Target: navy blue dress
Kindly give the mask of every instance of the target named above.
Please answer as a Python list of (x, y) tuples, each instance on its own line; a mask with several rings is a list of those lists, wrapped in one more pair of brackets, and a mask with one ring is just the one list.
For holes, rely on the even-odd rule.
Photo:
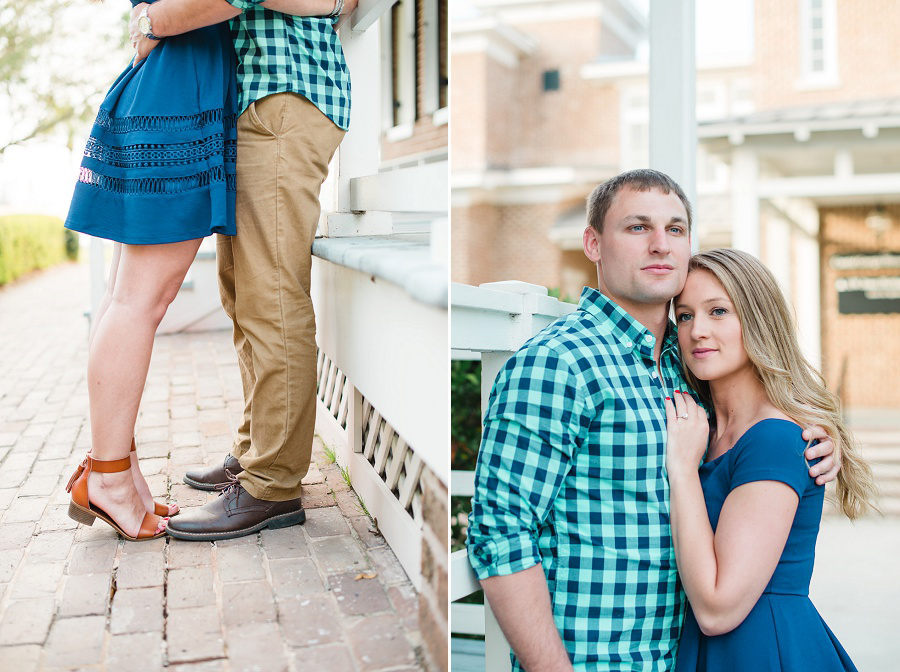
[(745, 620), (734, 631), (718, 636), (707, 636), (702, 633), (689, 605), (683, 626), (675, 672), (807, 672), (856, 671), (855, 667), (808, 597), (816, 544), (824, 498), (824, 486), (818, 486), (810, 476), (803, 453), (807, 445), (801, 436), (802, 429), (794, 423), (777, 419), (768, 419), (757, 423), (742, 436), (731, 450), (700, 467), (700, 478), (712, 527), (716, 529), (723, 504), (730, 491), (745, 483), (763, 480), (781, 481), (796, 491), (800, 500), (785, 548), (773, 575), (760, 598)]
[(70, 229), (127, 244), (171, 243), (204, 237), (214, 233), (234, 235), (237, 88), (233, 45), (227, 22), (164, 39), (137, 67), (128, 66), (111, 87), (100, 108), (88, 142), (65, 226)]

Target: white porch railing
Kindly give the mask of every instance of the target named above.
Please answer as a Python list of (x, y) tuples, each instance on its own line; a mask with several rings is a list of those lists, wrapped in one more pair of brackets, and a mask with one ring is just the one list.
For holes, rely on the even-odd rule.
[[(574, 310), (575, 306), (550, 297), (546, 288), (521, 282), (487, 283), (478, 287), (454, 283), (451, 287), (451, 346), (454, 359), (480, 358), (482, 363), (481, 411), (483, 416), (494, 380), (507, 359), (531, 337), (557, 318)], [(485, 638), (485, 671), (501, 672), (510, 670), (509, 646), (489, 606), (464, 604), (457, 601), (480, 590), (480, 586), (469, 564), (466, 549), (452, 553), (450, 566), (451, 634), (483, 634)], [(451, 496), (472, 496), (474, 492), (474, 472), (453, 471), (451, 475)]]
[(380, 157), (382, 134), (382, 49), (375, 21), (394, 4), (389, 0), (361, 0), (359, 8), (340, 35), (353, 83), (351, 126), (332, 164), (334, 200), (314, 247), (312, 294), (317, 316), (317, 341), (319, 348), (319, 402), (316, 430), (334, 448), (338, 462), (348, 470), (352, 485), (417, 589), (422, 583), (421, 559), (423, 538), (422, 475), (428, 469), (445, 485), (449, 483), (449, 391), (447, 325), (449, 228), (446, 160), (386, 171)]

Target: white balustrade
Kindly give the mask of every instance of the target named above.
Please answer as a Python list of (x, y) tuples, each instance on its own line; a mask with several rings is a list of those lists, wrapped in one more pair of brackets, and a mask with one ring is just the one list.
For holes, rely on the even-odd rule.
[[(552, 322), (575, 309), (575, 305), (562, 302), (550, 296), (545, 287), (516, 281), (484, 284), (478, 287), (455, 283), (451, 284), (451, 347), (454, 359), (482, 359), (482, 415), (485, 410), (494, 380), (507, 359), (529, 339)], [(480, 585), (469, 563), (466, 549), (451, 554), (450, 571), (451, 633), (485, 636), (485, 669), (491, 672), (510, 671), (509, 646), (488, 604), (482, 606), (457, 602), (480, 590)], [(450, 496), (472, 497), (475, 490), (474, 472), (453, 470), (451, 474)]]
[[(341, 31), (341, 39), (353, 81), (353, 110), (350, 129), (332, 162), (333, 201), (313, 248), (312, 297), (316, 312), (320, 366), (317, 431), (334, 451), (338, 463), (347, 470), (353, 487), (417, 589), (421, 583), (422, 522), (422, 476), (427, 469), (446, 485), (449, 481), (449, 374), (447, 365), (448, 269), (449, 238), (446, 160), (386, 171), (380, 156), (382, 136), (382, 50), (376, 20), (394, 4), (380, 0), (361, 0), (359, 9)], [(399, 233), (396, 220), (419, 222), (419, 233)]]

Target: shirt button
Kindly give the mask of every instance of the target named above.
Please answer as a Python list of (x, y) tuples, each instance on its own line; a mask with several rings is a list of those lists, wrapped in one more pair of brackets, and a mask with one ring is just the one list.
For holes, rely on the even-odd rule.
[(648, 334), (644, 337), (645, 342), (650, 343), (652, 340), (652, 335)]
[(631, 341), (627, 341), (627, 340), (623, 342), (624, 347), (629, 348), (633, 347), (631, 346), (633, 345)]
[(656, 369), (654, 369), (651, 374), (651, 375), (653, 378), (657, 378), (658, 377), (658, 373)]

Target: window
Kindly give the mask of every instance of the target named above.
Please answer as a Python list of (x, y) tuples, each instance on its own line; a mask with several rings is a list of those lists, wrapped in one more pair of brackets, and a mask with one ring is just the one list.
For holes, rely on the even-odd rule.
[(753, 97), (752, 80), (748, 79), (736, 79), (731, 84), (731, 116), (736, 117), (745, 116), (753, 112), (755, 108)]
[(698, 82), (696, 88), (696, 116), (699, 121), (707, 121), (715, 119), (723, 119), (726, 115), (726, 92), (724, 83), (719, 81)]
[(412, 132), (412, 126), (416, 118), (416, 9), (414, 0), (399, 0), (381, 19), (382, 43), (389, 46), (389, 59), (385, 59), (384, 66), (384, 125), (386, 129), (398, 129), (403, 130), (402, 136)]
[(438, 118), (446, 119), (446, 111), (448, 104), (448, 0), (425, 0), (422, 4), (424, 13), (423, 36), (423, 87), (423, 113), (435, 115), (434, 123), (438, 124)]
[(836, 18), (836, 0), (800, 0), (800, 54), (801, 86), (810, 86), (837, 85), (837, 41)]
[(449, 46), (448, 33), (449, 29), (448, 10), (448, 0), (438, 0), (438, 55), (439, 65), (438, 69), (439, 91), (439, 108), (444, 109), (448, 107), (449, 101), (448, 95), (449, 75)]
[(449, 117), (448, 85), (449, 79), (448, 0), (398, 0), (381, 18), (381, 43), (385, 45), (382, 66), (383, 126), (389, 140), (400, 140), (411, 136), (416, 120), (430, 115), (434, 125), (445, 125)]
[(558, 69), (548, 70), (543, 72), (543, 91), (556, 91), (560, 89), (560, 73)]

